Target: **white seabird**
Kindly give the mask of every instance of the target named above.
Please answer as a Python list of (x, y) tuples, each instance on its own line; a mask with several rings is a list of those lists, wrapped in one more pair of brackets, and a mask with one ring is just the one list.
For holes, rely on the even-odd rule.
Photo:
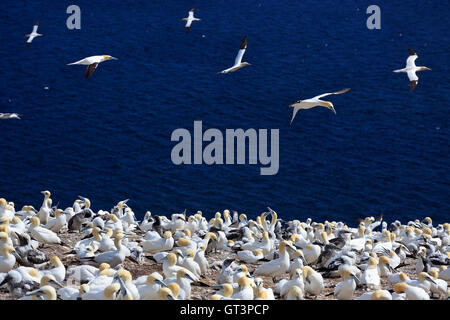
[(109, 55), (96, 55), (98, 56), (93, 56), (87, 57), (81, 60), (71, 63), (67, 64), (70, 65), (88, 65), (85, 72), (85, 77), (88, 78), (90, 77), (97, 67), (99, 63), (100, 63), (107, 60), (118, 60), (118, 58), (113, 57)]
[(196, 18), (194, 16), (194, 8), (192, 8), (189, 12), (189, 14), (187, 18), (183, 18), (182, 21), (186, 21), (185, 29), (187, 33), (188, 32), (190, 31), (190, 27), (193, 21), (199, 21), (202, 19)]
[(23, 116), (21, 114), (13, 113), (0, 113), (0, 119), (22, 119), (19, 117)]
[(30, 46), (31, 43), (34, 38), (38, 36), (43, 36), (43, 34), (41, 34), (37, 33), (38, 25), (39, 27), (40, 22), (38, 21), (33, 27), (32, 33), (31, 34), (27, 34), (24, 36), (28, 38), (26, 44), (27, 42), (27, 46)]
[(309, 109), (318, 106), (323, 106), (329, 109), (335, 113), (336, 115), (336, 112), (332, 103), (328, 101), (324, 101), (319, 99), (321, 98), (329, 95), (340, 94), (347, 92), (351, 89), (347, 88), (336, 92), (326, 93), (319, 95), (309, 99), (303, 100), (299, 100), (294, 103), (291, 104), (290, 107), (294, 107), (293, 114), (291, 120), (291, 124), (294, 119), (297, 112), (301, 109)]
[(250, 65), (250, 63), (246, 62), (242, 62), (242, 59), (247, 47), (247, 36), (245, 35), (242, 41), (240, 48), (236, 57), (235, 62), (233, 66), (229, 68), (219, 72), (217, 73), (226, 73), (233, 72), (239, 69), (248, 65)]
[(402, 69), (398, 69), (393, 71), (393, 72), (398, 73), (407, 73), (407, 75), (410, 81), (410, 91), (414, 90), (418, 83), (418, 77), (415, 73), (419, 71), (431, 70), (430, 68), (422, 66), (417, 67), (415, 64), (415, 60), (419, 57), (418, 56), (412, 49), (408, 49), (410, 54), (406, 62), (406, 67)]

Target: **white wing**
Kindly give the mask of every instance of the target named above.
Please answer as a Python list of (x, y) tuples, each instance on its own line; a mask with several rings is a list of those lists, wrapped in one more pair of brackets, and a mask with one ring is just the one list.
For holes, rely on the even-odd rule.
[(242, 59), (247, 47), (247, 36), (244, 36), (243, 40), (241, 44), (240, 49), (236, 57), (235, 61), (235, 65), (239, 65), (241, 63)]
[(419, 57), (416, 55), (410, 55), (407, 60), (406, 62), (406, 66), (407, 68), (410, 67), (414, 67), (415, 65), (415, 60)]
[(347, 88), (336, 92), (328, 93), (326, 93), (316, 96), (313, 98), (311, 99), (319, 99), (321, 98), (329, 95), (340, 94), (347, 92), (351, 89), (349, 88)]
[(36, 33), (38, 28), (38, 25), (34, 25), (33, 28), (33, 29), (32, 33)]

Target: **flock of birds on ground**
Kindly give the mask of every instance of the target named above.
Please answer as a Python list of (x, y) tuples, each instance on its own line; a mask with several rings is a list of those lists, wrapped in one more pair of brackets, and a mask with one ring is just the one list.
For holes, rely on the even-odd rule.
[[(172, 214), (170, 218), (146, 213), (142, 221), (137, 221), (134, 213), (125, 200), (119, 202), (109, 211), (101, 210), (93, 212), (89, 198), (81, 197), (64, 210), (52, 205), (51, 192), (43, 191), (44, 199), (39, 211), (27, 204), (17, 212), (13, 203), (0, 198), (0, 286), (12, 299), (75, 300), (111, 299), (190, 300), (193, 285), (205, 287), (210, 294), (201, 295), (203, 299), (231, 300), (276, 299), (296, 300), (317, 298), (325, 288), (324, 278), (338, 278), (332, 294), (336, 299), (409, 300), (449, 299), (448, 282), (450, 278), (450, 223), (433, 225), (431, 217), (402, 224), (397, 220), (388, 225), (382, 218), (367, 217), (361, 220), (357, 228), (348, 227), (345, 223), (336, 221), (314, 222), (309, 218), (303, 222), (298, 220), (284, 221), (270, 208), (254, 220), (241, 213), (225, 210), (208, 221), (200, 211), (188, 216), (186, 212)], [(162, 273), (156, 272), (133, 279), (131, 272), (123, 266), (127, 258), (141, 265), (144, 259), (151, 259), (162, 266)], [(49, 257), (41, 250), (46, 247), (77, 260), (78, 264), (65, 266), (57, 255)], [(70, 247), (59, 238), (62, 233), (83, 235)], [(415, 275), (411, 278), (397, 268), (415, 263)], [(212, 270), (219, 274), (214, 285), (206, 283)], [(211, 262), (206, 258), (221, 252), (227, 258)], [(355, 296), (357, 287), (365, 290), (363, 294)], [(274, 284), (273, 289), (267, 286), (271, 278)], [(257, 266), (250, 273), (249, 266)]]
[[(345, 93), (351, 89), (347, 88), (340, 91), (322, 94), (309, 99), (299, 100), (289, 105), (290, 107), (294, 108), (290, 124), (294, 120), (295, 116), (300, 109), (308, 109), (320, 106), (328, 108), (335, 114), (337, 114), (332, 102), (319, 99), (321, 98), (330, 95)], [(416, 73), (420, 71), (431, 70), (430, 68), (422, 66), (416, 66), (415, 61), (419, 56), (411, 49), (409, 49), (409, 56), (406, 62), (406, 68), (395, 70), (392, 72), (401, 73), (406, 73), (410, 82), (410, 91), (413, 91), (416, 87), (419, 79)], [(67, 65), (87, 65), (85, 72), (85, 78), (89, 78), (93, 73), (101, 62), (118, 59), (109, 55), (96, 55), (94, 56), (90, 56)], [(247, 47), (247, 36), (244, 36), (234, 63), (230, 68), (217, 72), (224, 74), (234, 72), (244, 67), (251, 65), (250, 63), (241, 61), (244, 55)], [(194, 7), (189, 12), (188, 17), (181, 20), (186, 21), (185, 28), (186, 32), (189, 32), (192, 22), (201, 20), (201, 19), (194, 17)], [(31, 34), (26, 34), (28, 47), (35, 37), (43, 36), (37, 32), (40, 22), (38, 21), (34, 26)], [(0, 119), (20, 119), (21, 114), (14, 113), (0, 113)]]

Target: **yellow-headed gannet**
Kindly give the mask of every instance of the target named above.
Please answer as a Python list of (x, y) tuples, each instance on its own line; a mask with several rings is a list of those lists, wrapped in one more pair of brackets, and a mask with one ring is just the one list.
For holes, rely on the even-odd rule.
[(196, 18), (194, 16), (194, 8), (192, 8), (189, 12), (189, 14), (187, 18), (183, 18), (182, 21), (186, 21), (185, 29), (187, 33), (188, 31), (189, 33), (190, 27), (193, 21), (199, 21), (202, 19)]
[(290, 107), (294, 107), (293, 114), (291, 120), (291, 124), (294, 119), (297, 112), (301, 109), (309, 109), (318, 106), (322, 106), (327, 108), (334, 112), (336, 115), (336, 112), (332, 103), (328, 101), (324, 101), (319, 99), (321, 98), (329, 95), (340, 94), (347, 92), (351, 89), (347, 88), (336, 92), (322, 94), (309, 99), (303, 100), (299, 100), (294, 103), (290, 104)]
[(0, 113), (0, 119), (21, 119), (20, 117), (23, 115), (16, 113)]
[(34, 38), (38, 36), (43, 36), (43, 34), (41, 34), (37, 33), (38, 25), (39, 27), (40, 22), (38, 21), (33, 27), (32, 33), (24, 36), (28, 38), (26, 44), (27, 42), (27, 46), (30, 46), (31, 43)]
[(242, 41), (240, 48), (236, 57), (235, 62), (233, 66), (229, 68), (219, 72), (217, 73), (226, 73), (233, 72), (239, 69), (248, 65), (250, 65), (250, 63), (246, 62), (242, 62), (242, 59), (247, 47), (247, 36), (245, 35)]
[(415, 60), (419, 57), (418, 56), (412, 49), (408, 49), (410, 54), (406, 62), (406, 67), (402, 69), (398, 69), (393, 71), (393, 72), (400, 73), (407, 73), (410, 83), (410, 91), (414, 90), (418, 83), (419, 78), (417, 77), (416, 72), (420, 71), (431, 70), (430, 68), (422, 66), (417, 67), (415, 64)]
[(118, 58), (113, 57), (109, 55), (96, 55), (98, 56), (93, 56), (87, 57), (83, 59), (73, 63), (69, 63), (68, 65), (88, 65), (85, 72), (85, 77), (88, 78), (90, 77), (97, 67), (99, 63), (109, 60), (118, 60)]

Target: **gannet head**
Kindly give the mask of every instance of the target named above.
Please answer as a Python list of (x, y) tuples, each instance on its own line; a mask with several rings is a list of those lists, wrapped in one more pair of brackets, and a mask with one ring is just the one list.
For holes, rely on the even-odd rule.
[(428, 281), (434, 284), (436, 284), (436, 283), (432, 277), (427, 273), (425, 272), (421, 272), (418, 276), (419, 281), (421, 282)]
[(160, 290), (158, 292), (158, 299), (161, 300), (174, 300), (174, 298), (172, 294), (172, 290), (166, 287), (162, 287), (164, 288), (160, 288)]
[(120, 284), (116, 282), (111, 284), (104, 289), (104, 295), (108, 298), (112, 298), (120, 289)]
[(109, 55), (103, 55), (104, 60), (118, 60), (118, 58), (113, 57)]
[(0, 243), (5, 243), (7, 242), (9, 238), (8, 233), (4, 232), (0, 232)]
[(10, 254), (16, 250), (11, 246), (9, 245), (5, 245), (3, 248), (2, 253), (3, 256), (5, 256), (9, 254)]
[(0, 198), (0, 207), (5, 208), (7, 206), (7, 202), (4, 198)]
[(163, 235), (164, 237), (164, 238), (168, 239), (172, 237), (172, 233), (170, 231), (166, 231), (166, 233), (165, 231)]
[(394, 285), (394, 291), (399, 294), (403, 293), (404, 292), (405, 292), (408, 287), (408, 284), (403, 282), (399, 282)]
[(129, 271), (124, 269), (119, 269), (121, 270), (118, 270), (115, 276), (120, 278), (126, 283), (131, 281), (132, 280), (132, 276), (130, 272)]
[(177, 260), (176, 254), (173, 253), (169, 253), (167, 256), (168, 261), (170, 266), (172, 266), (176, 264)]
[(30, 220), (32, 224), (32, 226), (37, 227), (41, 224), (40, 223), (39, 217), (32, 217)]
[(388, 296), (386, 295), (384, 290), (379, 289), (374, 292), (371, 297), (371, 300), (390, 300)]
[(250, 282), (247, 276), (243, 276), (238, 280), (238, 284), (240, 288), (250, 287)]
[(180, 286), (175, 282), (170, 283), (167, 287), (171, 290), (172, 294), (172, 296), (176, 299), (178, 296), (180, 292)]
[(44, 198), (49, 198), (51, 196), (51, 192), (47, 190), (43, 191), (41, 191), (41, 195), (42, 194), (46, 197)]
[(46, 274), (41, 278), (40, 285), (42, 287), (46, 285), (54, 285), (60, 288), (64, 287), (63, 286), (61, 283), (56, 280), (54, 276), (50, 274)]
[(59, 257), (58, 256), (54, 256), (50, 259), (50, 263), (55, 267), (59, 267), (63, 265)]

